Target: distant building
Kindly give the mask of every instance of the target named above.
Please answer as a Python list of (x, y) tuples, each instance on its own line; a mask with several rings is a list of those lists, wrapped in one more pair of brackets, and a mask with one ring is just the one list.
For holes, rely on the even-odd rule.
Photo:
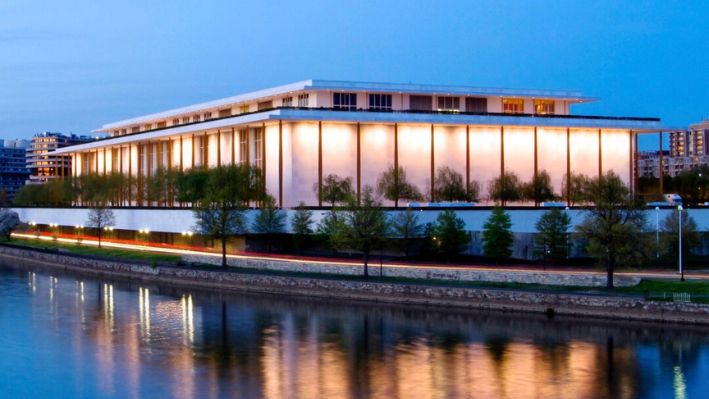
[(26, 166), (25, 153), (30, 144), (29, 140), (4, 140), (0, 139), (0, 206), (4, 206), (12, 201), (16, 193), (25, 183), (28, 178), (30, 173)]
[(85, 143), (93, 140), (93, 138), (88, 136), (66, 135), (59, 133), (44, 132), (35, 135), (32, 139), (31, 144), (26, 151), (26, 167), (30, 172), (28, 183), (45, 183), (53, 178), (71, 175), (71, 157), (64, 155), (60, 155), (48, 154), (52, 151), (67, 146)]
[(702, 122), (692, 125), (686, 130), (676, 131), (670, 132), (670, 156), (675, 157), (690, 157), (695, 158), (696, 163), (700, 157), (709, 155), (709, 119)]

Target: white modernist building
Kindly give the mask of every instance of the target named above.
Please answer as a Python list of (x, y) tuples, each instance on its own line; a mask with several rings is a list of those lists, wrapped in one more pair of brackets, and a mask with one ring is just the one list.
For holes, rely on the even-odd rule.
[[(550, 174), (556, 193), (560, 194), (563, 180), (572, 172), (595, 176), (611, 169), (631, 185), (637, 178), (636, 160), (637, 133), (660, 130), (660, 121), (656, 118), (583, 116), (570, 114), (572, 105), (595, 100), (575, 92), (478, 88), (474, 87), (308, 80), (273, 88), (106, 124), (96, 131), (110, 133), (110, 138), (60, 149), (55, 152), (72, 156), (72, 176), (118, 172), (148, 179), (159, 170), (185, 170), (190, 168), (247, 162), (263, 168), (267, 189), (281, 207), (293, 207), (302, 202), (311, 206), (319, 205), (317, 191), (328, 173), (351, 178), (358, 190), (367, 185), (375, 186), (378, 176), (390, 166), (404, 167), (410, 181), (426, 194), (434, 183), (436, 169), (445, 166), (454, 169), (468, 181), (477, 181), (486, 193), (489, 181), (505, 173), (513, 172), (525, 182), (544, 169)], [(161, 206), (133, 197), (127, 206)]]

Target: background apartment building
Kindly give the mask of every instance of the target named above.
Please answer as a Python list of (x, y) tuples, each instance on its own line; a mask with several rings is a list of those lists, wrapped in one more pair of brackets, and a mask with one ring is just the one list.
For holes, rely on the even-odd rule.
[(30, 141), (21, 139), (15, 140), (6, 140), (0, 139), (0, 206), (4, 206), (11, 203), (16, 193), (25, 183), (28, 178), (30, 173), (26, 166), (26, 149), (30, 146)]
[(71, 157), (64, 155), (60, 155), (50, 154), (50, 152), (60, 148), (72, 145), (85, 143), (94, 139), (88, 136), (66, 135), (59, 133), (43, 132), (37, 134), (32, 138), (30, 147), (26, 149), (26, 169), (30, 171), (28, 183), (45, 183), (53, 178), (71, 175)]

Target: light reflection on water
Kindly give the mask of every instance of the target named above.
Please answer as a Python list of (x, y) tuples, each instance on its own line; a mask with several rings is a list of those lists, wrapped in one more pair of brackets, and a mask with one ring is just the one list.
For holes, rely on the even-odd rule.
[(358, 303), (342, 303), (281, 296), (235, 295), (178, 291), (155, 286), (88, 279), (4, 266), (0, 271), (0, 332), (0, 392), (6, 397), (151, 397), (200, 398), (232, 397), (255, 398), (585, 398), (609, 397), (686, 398), (702, 397), (709, 386), (709, 341), (706, 330), (690, 326), (676, 327), (546, 318), (526, 315), (480, 313)]

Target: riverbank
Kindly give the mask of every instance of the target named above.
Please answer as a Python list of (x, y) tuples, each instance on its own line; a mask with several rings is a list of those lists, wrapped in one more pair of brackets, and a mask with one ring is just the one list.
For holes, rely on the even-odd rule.
[(631, 320), (662, 322), (709, 324), (709, 305), (682, 302), (652, 301), (639, 296), (605, 295), (594, 293), (587, 294), (504, 289), (483, 288), (376, 281), (356, 279), (321, 278), (252, 273), (239, 273), (238, 269), (226, 270), (186, 267), (156, 266), (130, 262), (93, 259), (65, 254), (4, 245), (0, 245), (0, 258), (24, 266), (40, 266), (61, 270), (68, 270), (90, 275), (168, 284), (176, 287), (231, 291), (248, 291), (281, 295), (285, 294), (306, 296), (404, 304), (414, 304), (502, 311), (514, 311)]

